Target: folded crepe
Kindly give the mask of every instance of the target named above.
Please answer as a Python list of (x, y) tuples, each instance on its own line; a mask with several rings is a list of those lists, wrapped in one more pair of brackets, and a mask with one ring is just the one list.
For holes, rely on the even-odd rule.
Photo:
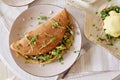
[(11, 49), (17, 53), (15, 54), (18, 54), (23, 58), (28, 61), (33, 63), (37, 63), (44, 64), (52, 62), (53, 60), (61, 58), (62, 54), (66, 52), (65, 51), (69, 48), (73, 41), (73, 28), (71, 27), (72, 23), (71, 25), (71, 20), (69, 15), (67, 11), (65, 10), (67, 9), (64, 9), (53, 18), (52, 19), (45, 22), (39, 25), (39, 27), (34, 30), (27, 33), (26, 33), (24, 37), (17, 41), (12, 43), (11, 45)]

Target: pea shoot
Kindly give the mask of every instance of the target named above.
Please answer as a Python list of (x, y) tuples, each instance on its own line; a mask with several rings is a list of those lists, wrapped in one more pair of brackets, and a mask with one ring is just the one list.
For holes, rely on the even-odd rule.
[(38, 17), (38, 20), (47, 20), (49, 18), (46, 16), (42, 16)]
[(38, 37), (38, 35), (34, 35), (30, 41), (31, 44), (36, 44), (36, 41)]
[(54, 29), (58, 27), (59, 25), (59, 23), (57, 22), (53, 22), (52, 25), (53, 30)]

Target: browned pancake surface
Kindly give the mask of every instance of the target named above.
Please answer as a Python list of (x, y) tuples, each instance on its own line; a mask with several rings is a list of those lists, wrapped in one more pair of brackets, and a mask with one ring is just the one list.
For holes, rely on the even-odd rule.
[[(48, 52), (54, 48), (59, 44), (63, 37), (66, 30), (66, 27), (69, 19), (68, 14), (66, 10), (67, 9), (63, 9), (60, 13), (57, 14), (54, 18), (50, 20), (45, 22), (45, 23), (40, 24), (40, 26), (36, 29), (32, 31), (27, 33), (26, 35), (30, 41), (32, 39), (34, 35), (38, 35), (37, 39), (36, 40), (36, 44), (30, 44), (30, 42), (24, 37), (21, 39), (17, 41), (12, 43), (11, 46), (11, 48), (13, 51), (21, 53), (23, 55), (34, 55), (43, 54)], [(56, 28), (52, 28), (52, 24), (55, 22), (58, 22), (59, 24)], [(51, 38), (52, 37), (48, 36), (49, 34), (56, 38), (56, 40), (52, 42), (50, 42)], [(48, 44), (45, 47), (44, 46), (43, 48), (44, 44)], [(17, 47), (19, 44), (19, 50)]]

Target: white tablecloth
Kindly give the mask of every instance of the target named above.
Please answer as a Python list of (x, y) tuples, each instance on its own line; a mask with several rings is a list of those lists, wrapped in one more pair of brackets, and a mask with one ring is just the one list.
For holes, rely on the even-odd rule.
[[(108, 75), (112, 75), (108, 78), (106, 78), (106, 80), (110, 80), (111, 79), (120, 72), (117, 71), (120, 70), (119, 64), (119, 60), (117, 59), (113, 56), (107, 51), (106, 50), (99, 47), (93, 44), (85, 38), (83, 33), (84, 23), (85, 16), (84, 16), (83, 12), (73, 7), (71, 7), (65, 4), (64, 0), (36, 0), (34, 3), (30, 4), (29, 8), (30, 7), (39, 4), (53, 4), (58, 5), (64, 7), (66, 7), (70, 13), (74, 16), (79, 23), (83, 37), (83, 45), (87, 43), (89, 43), (90, 46), (82, 50), (85, 50), (85, 54), (81, 56), (81, 57), (73, 67), (70, 71), (70, 72), (66, 77), (66, 79), (70, 80), (71, 79), (75, 80), (81, 79), (86, 80), (84, 79), (91, 78), (88, 80), (94, 80), (96, 79), (94, 76), (94, 79), (92, 77), (88, 76), (80, 77), (87, 74), (88, 73), (93, 73), (93, 72), (97, 73), (96, 75), (102, 71), (104, 71), (108, 73), (107, 71), (114, 71), (109, 73), (111, 74)], [(7, 29), (9, 30), (10, 30), (12, 24), (15, 19), (20, 13), (26, 9), (27, 9), (27, 6), (21, 7), (14, 7), (8, 6), (2, 3), (0, 3), (0, 11), (1, 15), (0, 20), (0, 46), (0, 53), (3, 54), (6, 52), (5, 49), (5, 48), (7, 45), (7, 43), (6, 43), (8, 40), (9, 31), (7, 31)], [(21, 78), (21, 75), (19, 75), (19, 72), (17, 72), (13, 69), (11, 64), (7, 63), (8, 57), (6, 60), (1, 54), (0, 56), (1, 60), (19, 77)], [(39, 78), (25, 73), (24, 72), (25, 76), (22, 76), (22, 80), (38, 80), (42, 79), (43, 80), (43, 78)], [(53, 78), (48, 78), (48, 80), (50, 79), (52, 80), (57, 78), (55, 77)], [(104, 72), (103, 76), (106, 75)], [(100, 76), (99, 79), (101, 80)], [(5, 28), (5, 27), (7, 28), (6, 30)]]

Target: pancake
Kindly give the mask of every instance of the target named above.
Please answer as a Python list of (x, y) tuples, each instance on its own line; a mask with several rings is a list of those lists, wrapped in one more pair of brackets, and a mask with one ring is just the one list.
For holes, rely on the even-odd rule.
[(63, 9), (63, 10), (56, 15), (56, 16), (49, 20), (39, 25), (36, 29), (29, 32), (25, 34), (25, 36), (19, 40), (12, 43), (11, 46), (10, 46), (13, 51), (21, 57), (28, 61), (33, 63), (37, 63), (44, 64), (49, 63), (53, 61), (62, 57), (63, 53), (65, 53), (65, 52), (71, 45), (73, 41), (73, 36), (72, 32), (74, 32), (73, 27), (71, 27), (72, 23), (72, 21), (67, 11), (65, 10), (67, 9)]

